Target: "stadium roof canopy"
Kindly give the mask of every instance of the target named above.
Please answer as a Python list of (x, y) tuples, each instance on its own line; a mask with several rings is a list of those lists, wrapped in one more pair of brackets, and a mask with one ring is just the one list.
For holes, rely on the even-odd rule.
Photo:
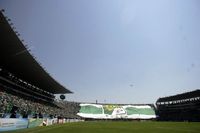
[(184, 93), (171, 96), (160, 98), (156, 101), (159, 102), (173, 101), (185, 99), (195, 98), (196, 97), (200, 97), (200, 90), (199, 89), (189, 92)]
[(11, 27), (12, 24), (8, 24), (10, 20), (5, 17), (1, 11), (0, 12), (0, 68), (4, 69), (12, 73), (13, 74), (17, 77), (35, 86), (39, 87), (39, 88), (52, 93), (54, 94), (69, 93), (73, 93), (60, 84), (45, 71), (42, 67), (31, 54), (30, 54), (28, 49), (23, 45), (23, 41), (21, 41), (18, 37), (18, 33), (15, 32)]

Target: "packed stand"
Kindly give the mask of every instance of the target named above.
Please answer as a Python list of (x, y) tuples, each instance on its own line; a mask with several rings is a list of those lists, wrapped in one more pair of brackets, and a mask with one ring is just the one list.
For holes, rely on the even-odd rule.
[(75, 119), (73, 118), (77, 119), (81, 119), (80, 118), (77, 114), (79, 112), (80, 108), (80, 103), (76, 102), (74, 102), (59, 100), (61, 101), (56, 102), (57, 105), (61, 108), (63, 109), (60, 110), (62, 115), (66, 118), (71, 119)]
[[(34, 118), (37, 117), (54, 117), (73, 118), (78, 118), (76, 115), (76, 114), (79, 109), (79, 104), (75, 102), (65, 102), (63, 101), (59, 102), (55, 102), (50, 104), (46, 103), (41, 103), (37, 102), (32, 99), (27, 99), (11, 94), (6, 93), (6, 92), (1, 89), (0, 90), (0, 114), (5, 117), (6, 115), (4, 114), (10, 114), (12, 115), (9, 116), (14, 118), (19, 116), (26, 118), (29, 116)], [(14, 117), (12, 114), (15, 114)]]

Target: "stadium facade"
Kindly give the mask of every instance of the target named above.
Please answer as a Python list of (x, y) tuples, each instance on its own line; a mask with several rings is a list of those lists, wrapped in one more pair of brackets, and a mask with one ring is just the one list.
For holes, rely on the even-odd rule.
[(165, 121), (200, 121), (200, 90), (196, 90), (194, 91), (188, 92), (171, 96), (167, 97), (159, 98), (156, 103), (157, 108), (158, 120)]

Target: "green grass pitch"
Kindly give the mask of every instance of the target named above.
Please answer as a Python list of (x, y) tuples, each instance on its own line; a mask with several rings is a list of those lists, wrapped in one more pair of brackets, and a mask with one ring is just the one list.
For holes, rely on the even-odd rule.
[(14, 131), (10, 131), (6, 133), (200, 133), (200, 123), (196, 122), (197, 123), (191, 122), (78, 122), (76, 123), (69, 123), (44, 127), (39, 127)]

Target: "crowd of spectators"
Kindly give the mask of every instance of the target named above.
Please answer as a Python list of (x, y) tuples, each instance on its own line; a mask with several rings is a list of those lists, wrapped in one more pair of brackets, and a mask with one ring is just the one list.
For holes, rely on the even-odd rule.
[[(16, 95), (10, 94), (4, 91), (0, 88), (0, 113), (3, 114), (11, 114), (15, 113), (20, 115), (20, 116), (25, 118), (29, 116), (30, 117), (57, 117), (74, 118), (78, 118), (77, 115), (76, 115), (79, 110), (79, 103), (73, 102), (63, 101), (59, 101), (52, 103), (42, 103), (33, 99), (29, 99), (21, 97)], [(13, 117), (13, 115), (10, 116)]]
[(73, 119), (75, 118), (79, 119), (80, 117), (76, 115), (78, 113), (80, 109), (80, 103), (76, 102), (66, 101), (60, 100), (57, 102), (55, 103), (61, 108), (63, 109), (60, 110), (62, 115), (67, 118)]

